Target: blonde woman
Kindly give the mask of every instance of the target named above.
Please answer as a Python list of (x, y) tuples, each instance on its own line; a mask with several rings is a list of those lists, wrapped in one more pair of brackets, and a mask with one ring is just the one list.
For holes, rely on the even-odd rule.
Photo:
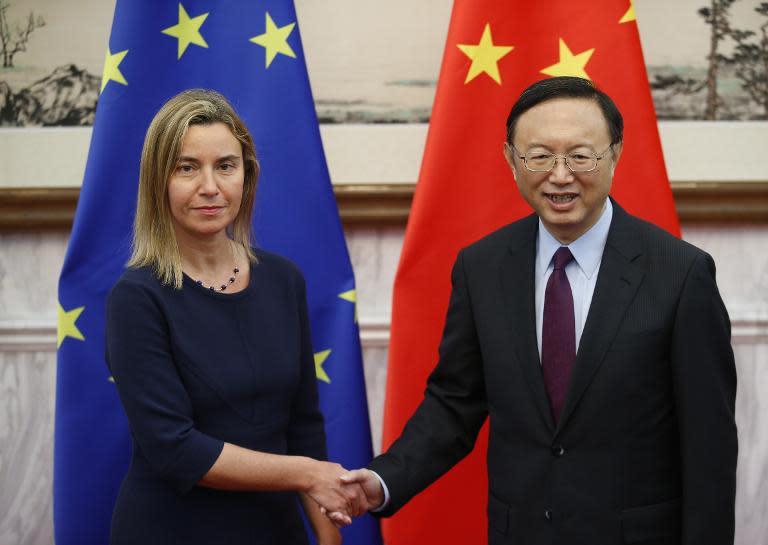
[(321, 545), (341, 542), (339, 530), (321, 514), (321, 508), (344, 513), (346, 521), (366, 508), (358, 490), (340, 486), (341, 465), (320, 461), (326, 457), (323, 420), (319, 411), (303, 278), (298, 269), (285, 259), (251, 247), (251, 217), (259, 169), (250, 132), (223, 96), (208, 90), (190, 90), (167, 101), (150, 124), (143, 147), (132, 253), (128, 268), (110, 293), (107, 310), (106, 343), (107, 359), (128, 418), (133, 442), (132, 460), (118, 497), (112, 521), (111, 544), (301, 544), (308, 543), (298, 506), (302, 506)]

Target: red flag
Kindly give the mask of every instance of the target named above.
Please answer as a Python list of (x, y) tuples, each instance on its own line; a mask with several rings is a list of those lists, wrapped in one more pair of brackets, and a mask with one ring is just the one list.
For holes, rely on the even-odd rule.
[[(532, 212), (519, 195), (512, 174), (502, 155), (506, 118), (511, 106), (525, 87), (547, 76), (574, 75), (589, 78), (614, 99), (625, 119), (624, 147), (610, 192), (626, 210), (679, 235), (679, 228), (664, 163), (633, 7), (630, 0), (594, 0), (588, 3), (559, 0), (550, 2), (474, 0), (456, 0), (452, 14), (420, 177), (416, 190), (395, 283), (383, 440), (385, 450), (398, 436), (423, 396), (427, 376), (435, 365), (450, 289), (450, 269), (459, 249), (499, 227)], [(477, 544), (486, 542), (487, 475), (485, 465), (487, 434), (483, 431), (473, 454), (383, 524), (387, 545)]]

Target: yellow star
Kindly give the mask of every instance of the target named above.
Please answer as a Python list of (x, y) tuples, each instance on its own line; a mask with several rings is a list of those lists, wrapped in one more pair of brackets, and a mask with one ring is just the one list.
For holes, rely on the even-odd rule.
[(594, 51), (594, 48), (588, 50), (578, 54), (574, 55), (561, 37), (559, 43), (559, 54), (560, 58), (559, 62), (540, 71), (543, 73), (552, 76), (574, 76), (586, 79), (591, 79), (586, 72), (584, 68)]
[(337, 296), (342, 299), (343, 299), (352, 303), (355, 305), (355, 323), (357, 323), (358, 319), (356, 300), (356, 288), (342, 293)]
[(464, 83), (467, 84), (480, 74), (485, 73), (493, 79), (497, 84), (501, 85), (501, 80), (498, 67), (498, 61), (515, 48), (512, 46), (497, 46), (493, 44), (490, 24), (486, 23), (480, 41), (477, 45), (463, 44), (457, 44), (457, 46), (472, 62), (468, 72)]
[(59, 303), (58, 311), (57, 350), (61, 345), (66, 337), (71, 337), (80, 340), (86, 340), (76, 325), (76, 321), (85, 308), (84, 306), (79, 307), (69, 311), (65, 311)]
[(316, 374), (317, 379), (325, 382), (329, 384), (332, 382), (322, 366), (332, 351), (329, 349), (314, 354), (314, 358)]
[(292, 58), (296, 58), (295, 53), (287, 42), (288, 38), (295, 26), (295, 22), (289, 24), (282, 27), (277, 27), (268, 12), (266, 14), (266, 32), (260, 35), (253, 37), (249, 41), (260, 45), (266, 49), (266, 68), (268, 68), (278, 53), (288, 56)]
[(129, 85), (119, 69), (119, 65), (127, 54), (129, 50), (126, 50), (112, 54), (108, 49), (106, 54), (101, 84), (100, 93), (102, 92), (110, 80), (125, 85)]
[(201, 47), (208, 48), (208, 45), (200, 33), (200, 28), (210, 13), (205, 13), (191, 19), (181, 3), (179, 3), (178, 18), (178, 24), (162, 30), (163, 34), (169, 35), (178, 39), (178, 55), (177, 59), (180, 59), (190, 43)]
[(636, 19), (633, 0), (630, 0), (630, 6), (627, 11), (620, 20), (619, 24), (633, 21), (636, 21)]

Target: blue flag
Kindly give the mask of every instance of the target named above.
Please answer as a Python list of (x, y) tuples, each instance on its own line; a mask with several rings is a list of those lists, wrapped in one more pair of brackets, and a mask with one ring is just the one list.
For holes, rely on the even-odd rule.
[[(108, 540), (112, 508), (131, 453), (126, 419), (104, 359), (104, 321), (106, 297), (128, 259), (137, 192), (140, 154), (146, 129), (160, 105), (180, 91), (194, 87), (213, 88), (228, 97), (253, 134), (261, 167), (254, 219), (257, 244), (297, 262), (306, 279), (321, 408), (325, 416), (329, 458), (353, 469), (370, 461), (372, 451), (357, 321), (354, 279), (323, 151), (292, 0), (222, 1), (185, 0), (181, 2), (117, 1), (84, 181), (59, 285), (59, 317), (54, 479), (54, 520), (56, 545), (104, 545)], [(345, 544), (374, 545), (382, 543), (377, 522), (366, 514), (343, 531)]]

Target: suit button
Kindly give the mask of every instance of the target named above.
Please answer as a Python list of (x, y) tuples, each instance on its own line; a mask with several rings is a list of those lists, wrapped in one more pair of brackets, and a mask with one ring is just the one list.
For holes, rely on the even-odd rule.
[(550, 509), (546, 509), (544, 512), (545, 519), (549, 521), (550, 520), (552, 519), (552, 512)]
[(551, 449), (552, 455), (556, 457), (560, 457), (564, 455), (565, 451), (564, 447), (560, 444), (555, 444), (557, 445), (552, 445)]

